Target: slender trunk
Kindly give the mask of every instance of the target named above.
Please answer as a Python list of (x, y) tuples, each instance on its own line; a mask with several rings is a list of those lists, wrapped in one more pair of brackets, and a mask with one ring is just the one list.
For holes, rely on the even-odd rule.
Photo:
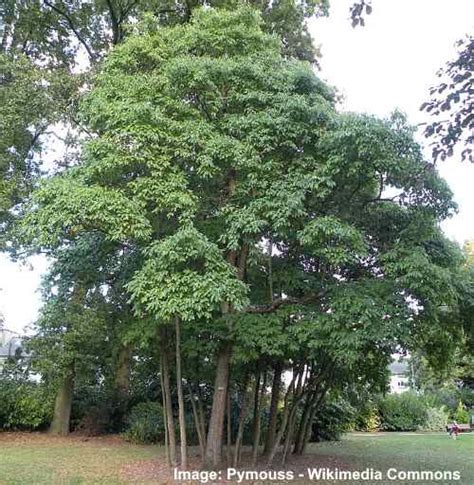
[(277, 422), (278, 412), (278, 403), (280, 395), (281, 384), (282, 366), (281, 361), (274, 365), (274, 377), (272, 385), (271, 398), (268, 427), (265, 444), (264, 450), (264, 454), (267, 455), (273, 447), (275, 441), (276, 433)]
[(195, 397), (193, 393), (190, 384), (188, 387), (189, 391), (189, 395), (191, 403), (194, 420), (200, 448), (201, 458), (204, 454), (205, 450), (205, 444), (204, 437), (200, 420), (198, 413), (197, 406), (195, 401)]
[(184, 403), (184, 398), (182, 386), (181, 352), (180, 345), (181, 336), (180, 319), (176, 317), (175, 321), (176, 341), (176, 374), (177, 384), (178, 406), (179, 419), (180, 437), (181, 463), (181, 467), (184, 471), (187, 467), (187, 446), (186, 425)]
[[(284, 411), (281, 425), (276, 437), (274, 445), (268, 456), (267, 465), (270, 467), (277, 452), (290, 420), (292, 419), (301, 398), (297, 392), (300, 386), (303, 371), (301, 370), (294, 373), (293, 377), (284, 399)], [(294, 395), (294, 401), (290, 411), (289, 401), (292, 395)], [(295, 383), (298, 378), (298, 385), (295, 391)]]
[(69, 434), (71, 409), (74, 385), (74, 362), (67, 369), (65, 374), (62, 379), (58, 391), (55, 402), (53, 419), (50, 428), (50, 434), (65, 435)]
[(282, 421), (281, 425), (276, 437), (273, 447), (270, 451), (268, 457), (267, 465), (270, 466), (272, 463), (279, 446), (281, 440), (286, 428), (289, 414), (289, 401), (291, 396), (294, 392), (295, 381), (296, 379), (296, 374), (294, 374), (291, 382), (289, 386), (285, 395), (284, 401), (284, 405)]
[(259, 421), (260, 412), (259, 408), (260, 394), (260, 385), (261, 381), (260, 364), (257, 365), (257, 370), (255, 374), (255, 384), (254, 395), (253, 412), (252, 435), (252, 456), (253, 456), (255, 449), (256, 436), (258, 431), (257, 429), (260, 425), (260, 419)]
[(293, 453), (296, 454), (300, 454), (302, 449), (308, 421), (310, 417), (313, 405), (317, 396), (315, 392), (311, 394), (308, 394), (307, 398), (305, 402), (303, 412), (301, 417), (300, 424), (297, 431), (295, 439), (295, 443)]
[(266, 386), (267, 374), (264, 370), (263, 378), (263, 382), (260, 391), (260, 395), (258, 401), (256, 420), (256, 425), (254, 439), (253, 449), (252, 462), (253, 466), (255, 466), (257, 462), (260, 443), (261, 429), (261, 410), (266, 390)]
[(308, 443), (310, 441), (312, 433), (312, 426), (316, 413), (318, 409), (318, 406), (314, 406), (311, 411), (310, 416), (305, 428), (303, 441), (300, 449), (298, 453), (300, 455), (304, 454)]
[(320, 409), (321, 405), (324, 401), (325, 396), (327, 392), (327, 388), (325, 388), (313, 406), (309, 420), (306, 428), (305, 433), (304, 439), (300, 454), (304, 454), (306, 450), (307, 445), (310, 440), (312, 433), (312, 425), (317, 411)]
[(297, 403), (295, 403), (292, 410), (290, 419), (289, 420), (287, 428), (287, 431), (284, 444), (281, 462), (283, 466), (286, 464), (286, 458), (291, 445), (294, 429), (296, 418), (296, 411)]
[(170, 468), (171, 466), (170, 454), (169, 441), (169, 436), (167, 422), (167, 415), (166, 408), (167, 410), (166, 395), (164, 391), (163, 365), (163, 354), (160, 357), (160, 382), (162, 397), (162, 403), (163, 419), (165, 435), (164, 434), (166, 462)]
[(233, 465), (235, 469), (239, 465), (241, 448), (245, 426), (246, 417), (250, 408), (251, 398), (251, 390), (248, 389), (249, 381), (248, 375), (245, 380), (244, 389), (244, 394), (243, 401), (239, 418), (239, 422), (237, 435), (235, 444)]
[(227, 444), (226, 448), (227, 456), (227, 464), (229, 465), (231, 461), (231, 457), (232, 435), (232, 429), (231, 406), (230, 383), (230, 379), (229, 379), (227, 391), (227, 398), (226, 402), (227, 406), (226, 416), (227, 432)]
[(203, 465), (206, 468), (213, 468), (218, 467), (221, 463), (224, 418), (226, 403), (227, 387), (232, 347), (228, 342), (222, 346), (219, 352), (217, 360), (216, 373), (214, 389), (213, 401), (207, 439), (206, 450)]
[(169, 367), (166, 329), (162, 329), (162, 335), (161, 344), (163, 368), (163, 379), (166, 407), (166, 424), (168, 432), (169, 446), (170, 458), (171, 466), (175, 467), (177, 463), (176, 456), (176, 440), (174, 423), (172, 406)]
[[(197, 409), (200, 427), (201, 427), (201, 433), (203, 438), (204, 446), (204, 451), (205, 453), (206, 441), (206, 429), (205, 416), (203, 406), (202, 399), (199, 387), (198, 385), (196, 394), (197, 400)], [(204, 453), (203, 453), (201, 458), (205, 457), (204, 456)]]

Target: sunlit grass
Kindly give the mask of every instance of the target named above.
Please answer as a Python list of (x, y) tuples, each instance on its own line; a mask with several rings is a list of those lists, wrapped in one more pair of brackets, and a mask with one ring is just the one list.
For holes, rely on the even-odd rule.
[[(123, 472), (127, 465), (138, 466), (135, 470), (140, 470), (152, 461), (156, 463), (163, 462), (163, 448), (155, 446), (139, 446), (126, 443), (116, 438), (83, 439), (79, 438), (51, 438), (46, 435), (34, 434), (0, 434), (0, 484), (39, 484), (121, 484), (134, 482), (143, 483), (165, 483), (148, 474), (146, 482), (140, 480), (140, 476), (128, 475)], [(474, 433), (462, 435), (457, 441), (451, 440), (444, 434), (417, 434), (389, 433), (383, 434), (348, 434), (342, 441), (310, 444), (307, 455), (297, 467), (324, 467), (332, 463), (353, 470), (362, 470), (369, 468), (385, 471), (390, 468), (401, 470), (460, 470), (463, 480), (454, 482), (416, 482), (417, 485), (426, 483), (452, 483), (474, 485)], [(341, 482), (298, 480), (294, 484), (311, 483), (353, 483), (348, 481)], [(376, 484), (389, 483), (415, 483), (411, 482), (380, 481)], [(359, 485), (372, 482), (356, 481)]]
[[(396, 468), (400, 470), (457, 470), (461, 472), (462, 479), (453, 483), (470, 485), (474, 484), (474, 433), (463, 434), (456, 440), (449, 439), (445, 433), (428, 434), (406, 433), (382, 433), (374, 435), (366, 434), (352, 434), (345, 436), (342, 441), (311, 444), (308, 451), (315, 455), (315, 463), (317, 456), (325, 455), (339, 458), (353, 469), (362, 470), (368, 467), (385, 471), (389, 468)], [(440, 483), (451, 483), (449, 482), (436, 482)]]

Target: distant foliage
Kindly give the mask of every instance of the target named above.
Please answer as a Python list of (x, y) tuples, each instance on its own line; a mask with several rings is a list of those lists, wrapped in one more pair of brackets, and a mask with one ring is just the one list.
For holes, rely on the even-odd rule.
[(446, 427), (449, 413), (444, 406), (440, 407), (428, 407), (426, 410), (426, 418), (425, 422), (419, 428), (420, 431), (444, 431)]
[(131, 411), (128, 420), (128, 427), (124, 434), (125, 439), (134, 443), (141, 443), (145, 444), (154, 443), (164, 443), (164, 432), (163, 410), (161, 405), (156, 402), (143, 402), (136, 405)]
[(413, 393), (408, 392), (398, 395), (387, 395), (379, 401), (379, 410), (381, 422), (381, 429), (388, 431), (414, 431), (418, 429), (426, 423), (427, 415), (427, 406), (422, 398)]
[(52, 416), (53, 402), (43, 386), (26, 380), (16, 380), (8, 378), (0, 378), (0, 429), (7, 430), (32, 430), (41, 429), (47, 427), (50, 422)]
[(374, 403), (364, 403), (364, 404), (357, 414), (356, 418), (354, 422), (354, 429), (362, 431), (372, 432), (377, 431), (380, 427), (380, 418), (377, 407)]
[(470, 416), (468, 411), (466, 409), (462, 401), (459, 401), (457, 408), (453, 415), (453, 419), (459, 423), (465, 423), (463, 424), (469, 423)]

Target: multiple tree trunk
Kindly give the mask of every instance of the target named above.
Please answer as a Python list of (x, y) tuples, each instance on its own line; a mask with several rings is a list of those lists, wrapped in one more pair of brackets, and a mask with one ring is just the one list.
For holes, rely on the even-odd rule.
[[(183, 376), (181, 350), (181, 321), (177, 316), (174, 321), (176, 393), (178, 404), (178, 415), (180, 455), (178, 460), (176, 433), (170, 370), (171, 327), (163, 325), (159, 329), (161, 380), (166, 452), (169, 465), (175, 468), (179, 463), (182, 469), (186, 469), (188, 461), (185, 400), (183, 383), (186, 383), (204, 468), (217, 468), (223, 465), (224, 423), (227, 428), (227, 465), (239, 466), (241, 458), (245, 427), (253, 399), (252, 446), (251, 461), (254, 466), (259, 458), (262, 433), (261, 415), (268, 402), (268, 425), (263, 441), (263, 452), (270, 466), (278, 452), (282, 448), (282, 463), (284, 464), (289, 453), (302, 454), (310, 437), (314, 417), (325, 396), (326, 390), (322, 383), (324, 379), (324, 370), (319, 370), (310, 365), (301, 363), (290, 364), (277, 360), (270, 365), (263, 360), (259, 360), (256, 373), (247, 370), (244, 384), (241, 388), (241, 405), (237, 432), (233, 443), (232, 428), (230, 367), (233, 348), (231, 341), (224, 341), (217, 354), (216, 369), (211, 409), (207, 428), (203, 403), (200, 397), (199, 383), (196, 388)], [(57, 434), (68, 434), (74, 383), (74, 363), (72, 363), (64, 375), (57, 395), (51, 432)], [(128, 397), (129, 392), (130, 364), (133, 353), (133, 347), (125, 346), (119, 351), (114, 384), (121, 397)], [(244, 247), (241, 253), (230, 252), (227, 260), (235, 266), (239, 278), (244, 279), (247, 252)], [(284, 389), (284, 375), (292, 375), (291, 383)], [(221, 306), (223, 314), (232, 312), (232, 308), (225, 303)], [(269, 282), (270, 304), (274, 301), (271, 277)], [(234, 178), (230, 177), (229, 192), (234, 190)], [(267, 378), (271, 378), (271, 391), (268, 397)], [(301, 408), (301, 414), (298, 422), (298, 412)], [(271, 265), (269, 261), (269, 273), (271, 276)], [(272, 249), (269, 245), (269, 257)]]

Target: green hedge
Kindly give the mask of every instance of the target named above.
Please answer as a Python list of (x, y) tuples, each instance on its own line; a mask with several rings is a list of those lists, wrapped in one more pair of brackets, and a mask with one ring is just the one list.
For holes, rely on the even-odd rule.
[(7, 430), (32, 430), (41, 429), (47, 427), (52, 419), (53, 403), (52, 398), (41, 384), (36, 383), (26, 380), (18, 380), (2, 377), (0, 381), (0, 429)]
[(379, 400), (378, 407), (380, 418), (380, 426), (382, 430), (393, 431), (413, 431), (417, 430), (425, 424), (427, 420), (427, 406), (424, 400), (419, 396), (410, 392), (400, 394), (388, 395)]

